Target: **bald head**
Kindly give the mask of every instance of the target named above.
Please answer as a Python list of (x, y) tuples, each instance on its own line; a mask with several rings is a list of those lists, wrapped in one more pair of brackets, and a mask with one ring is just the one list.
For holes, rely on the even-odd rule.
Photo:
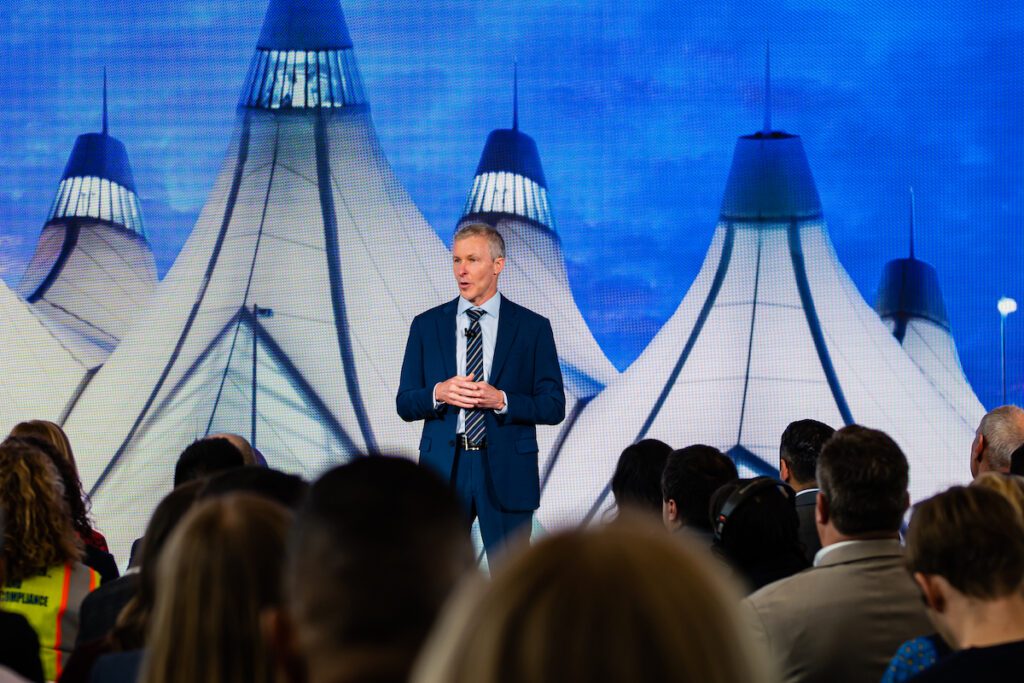
[(239, 435), (231, 433), (219, 433), (212, 434), (207, 438), (221, 438), (226, 440), (230, 443), (242, 454), (245, 465), (266, 467), (266, 463), (249, 442), (243, 437)]
[(971, 453), (971, 471), (974, 478), (985, 471), (1009, 472), (1013, 452), (1024, 444), (1024, 410), (1014, 405), (1004, 405), (989, 411), (982, 419), (977, 430)]

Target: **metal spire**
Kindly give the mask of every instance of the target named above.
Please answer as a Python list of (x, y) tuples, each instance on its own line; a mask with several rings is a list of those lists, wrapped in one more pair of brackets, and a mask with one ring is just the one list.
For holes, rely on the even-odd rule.
[(102, 110), (102, 132), (104, 136), (108, 135), (108, 119), (107, 96), (107, 71), (105, 66), (103, 69), (103, 87)]
[(765, 136), (772, 132), (771, 109), (771, 80), (770, 57), (770, 40), (766, 40), (765, 70), (765, 87), (764, 110), (764, 117), (763, 132)]
[(916, 211), (915, 202), (915, 195), (912, 185), (909, 188), (909, 210), (910, 214), (909, 229), (909, 256), (911, 260), (915, 260), (915, 215)]
[(513, 124), (512, 126), (513, 130), (518, 130), (518, 71), (517, 60), (514, 60), (514, 82), (513, 105)]

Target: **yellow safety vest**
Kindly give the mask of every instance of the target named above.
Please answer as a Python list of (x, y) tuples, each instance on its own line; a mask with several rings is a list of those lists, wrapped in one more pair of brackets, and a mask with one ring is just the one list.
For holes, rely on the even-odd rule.
[(80, 563), (50, 567), (45, 573), (17, 582), (12, 581), (4, 585), (0, 597), (0, 609), (23, 615), (35, 630), (40, 640), (40, 653), (46, 681), (55, 681), (60, 676), (64, 665), (74, 648), (79, 622), (80, 605), (88, 593), (96, 589), (100, 582), (100, 574)]

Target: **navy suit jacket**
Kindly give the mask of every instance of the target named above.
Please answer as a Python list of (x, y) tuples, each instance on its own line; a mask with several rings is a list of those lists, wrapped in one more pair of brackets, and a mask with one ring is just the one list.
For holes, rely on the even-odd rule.
[[(551, 327), (547, 319), (503, 297), (501, 301), (495, 349), (487, 382), (506, 393), (508, 409), (502, 416), (487, 410), (485, 465), (496, 499), (505, 511), (529, 511), (539, 506), (538, 449), (535, 424), (559, 424), (565, 415), (565, 394)], [(425, 420), (419, 447), (420, 462), (434, 468), (446, 481), (451, 479), (454, 461), (458, 408), (443, 404), (435, 411), (433, 392), (436, 384), (458, 374), (456, 351), (456, 320), (458, 303), (456, 299), (420, 314), (413, 320), (405, 353), (396, 404), (398, 414), (406, 421)]]

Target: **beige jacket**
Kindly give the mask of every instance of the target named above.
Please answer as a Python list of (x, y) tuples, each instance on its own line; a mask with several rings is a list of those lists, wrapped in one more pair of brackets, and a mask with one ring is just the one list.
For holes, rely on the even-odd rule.
[(934, 632), (916, 586), (903, 565), (901, 548), (897, 540), (858, 541), (831, 549), (818, 566), (764, 587), (743, 601), (744, 614), (755, 636), (776, 659), (786, 682), (858, 683), (879, 681), (898, 646), (908, 639)]

